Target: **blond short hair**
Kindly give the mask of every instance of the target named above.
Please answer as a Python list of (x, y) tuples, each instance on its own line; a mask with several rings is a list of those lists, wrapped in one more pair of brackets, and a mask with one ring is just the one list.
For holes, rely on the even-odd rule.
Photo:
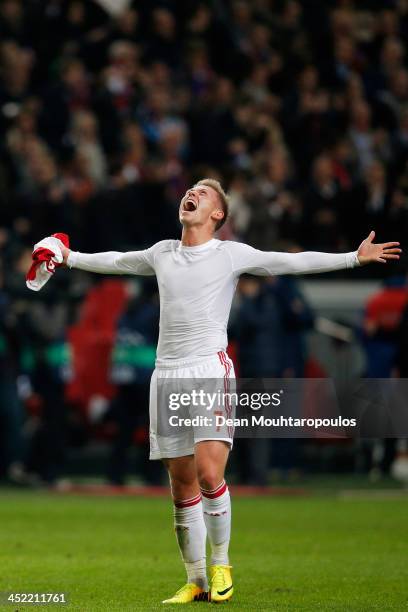
[(224, 190), (221, 184), (218, 180), (210, 178), (205, 178), (195, 183), (194, 187), (202, 185), (210, 187), (216, 191), (218, 195), (224, 215), (223, 218), (218, 221), (215, 226), (215, 230), (217, 231), (223, 226), (226, 221), (228, 217), (229, 211), (229, 199), (227, 194)]

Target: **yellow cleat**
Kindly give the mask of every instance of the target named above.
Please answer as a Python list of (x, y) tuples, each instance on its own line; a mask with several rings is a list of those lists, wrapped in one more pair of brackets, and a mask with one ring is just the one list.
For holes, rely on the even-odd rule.
[(211, 602), (217, 603), (227, 601), (232, 597), (233, 591), (233, 586), (231, 572), (232, 566), (226, 565), (214, 565), (210, 567), (210, 589), (209, 598)]
[(198, 601), (208, 601), (208, 593), (201, 588), (196, 585), (192, 583), (188, 583), (178, 590), (174, 596), (168, 599), (162, 601), (163, 604), (184, 604), (193, 602)]

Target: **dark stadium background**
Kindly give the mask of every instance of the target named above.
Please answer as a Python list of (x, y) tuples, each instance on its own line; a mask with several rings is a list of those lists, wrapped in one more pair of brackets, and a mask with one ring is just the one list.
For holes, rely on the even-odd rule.
[[(61, 269), (40, 293), (29, 292), (24, 283), (34, 243), (54, 232), (68, 232), (73, 249), (89, 252), (146, 248), (160, 239), (180, 237), (177, 211), (180, 198), (192, 182), (207, 175), (221, 180), (231, 196), (231, 215), (219, 238), (244, 241), (263, 250), (353, 251), (373, 228), (379, 240), (398, 240), (406, 248), (408, 227), (408, 1), (252, 0), (185, 2), (1, 0), (0, 11), (0, 478), (4, 484), (32, 487), (93, 479), (114, 484), (164, 482), (161, 466), (148, 462), (147, 393), (158, 329), (158, 297), (152, 280), (106, 277)], [(345, 378), (407, 376), (408, 324), (407, 263), (403, 257), (400, 263), (308, 278), (242, 279), (232, 313), (229, 350), (242, 376)], [(340, 474), (389, 483), (390, 466), (404, 445), (399, 441), (273, 441), (254, 446), (238, 440), (231, 459), (230, 480), (241, 485), (302, 484), (310, 475)]]

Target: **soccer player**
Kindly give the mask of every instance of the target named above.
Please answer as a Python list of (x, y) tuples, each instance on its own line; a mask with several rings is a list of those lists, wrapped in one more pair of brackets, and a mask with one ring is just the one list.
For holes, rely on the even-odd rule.
[[(206, 178), (200, 181), (187, 191), (180, 204), (179, 217), (182, 227), (182, 240), (164, 240), (145, 250), (124, 253), (112, 252), (89, 254), (64, 250), (64, 261), (68, 267), (105, 274), (156, 275), (160, 294), (160, 332), (157, 351), (156, 368), (152, 376), (150, 400), (150, 459), (162, 459), (168, 471), (174, 505), (174, 520), (176, 535), (187, 575), (187, 584), (163, 603), (185, 603), (208, 599), (216, 603), (227, 600), (232, 596), (233, 586), (228, 552), (231, 526), (231, 508), (229, 490), (223, 476), (232, 444), (232, 431), (227, 432), (224, 438), (200, 438), (193, 426), (187, 435), (159, 436), (157, 429), (157, 381), (182, 378), (223, 379), (227, 382), (234, 377), (234, 367), (226, 352), (227, 342), (227, 324), (232, 300), (239, 276), (243, 273), (266, 276), (270, 275), (316, 273), (355, 267), (372, 262), (382, 262), (399, 258), (399, 242), (374, 244), (374, 231), (363, 241), (357, 251), (339, 254), (311, 252), (289, 253), (260, 251), (242, 243), (218, 240), (213, 236), (228, 218), (228, 197), (218, 181)], [(207, 535), (211, 545), (210, 586), (207, 581), (206, 556), (206, 539)]]

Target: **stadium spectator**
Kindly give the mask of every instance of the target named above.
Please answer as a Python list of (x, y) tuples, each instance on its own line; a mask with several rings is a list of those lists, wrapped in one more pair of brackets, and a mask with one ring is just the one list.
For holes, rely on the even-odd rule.
[[(118, 323), (115, 343), (112, 354), (110, 380), (117, 385), (117, 394), (112, 404), (111, 419), (116, 427), (108, 471), (108, 477), (112, 484), (121, 485), (125, 483), (128, 472), (128, 452), (137, 435), (138, 443), (142, 448), (143, 452), (138, 469), (144, 479), (150, 482), (159, 482), (161, 474), (160, 466), (155, 462), (148, 461), (148, 436), (149, 418), (148, 414), (150, 378), (154, 369), (156, 344), (158, 335), (159, 305), (155, 286), (150, 283), (145, 283), (144, 294), (134, 297), (128, 304)], [(138, 291), (144, 291), (141, 286)]]
[(402, 277), (397, 277), (387, 280), (384, 287), (368, 299), (363, 325), (363, 341), (366, 354), (366, 366), (365, 377), (370, 378), (389, 378), (395, 365), (397, 350), (397, 340), (403, 314), (408, 298), (406, 279)]
[[(282, 277), (262, 280), (244, 275), (240, 281), (240, 293), (239, 304), (233, 318), (233, 336), (238, 344), (238, 361), (241, 379), (256, 379), (258, 385), (261, 378), (282, 378), (303, 377), (306, 355), (304, 334), (313, 324), (313, 313), (299, 290), (293, 277)], [(296, 466), (297, 456), (297, 440), (271, 439), (258, 438), (237, 440), (237, 449), (246, 459), (240, 463), (241, 477), (245, 483), (264, 486), (268, 483), (268, 471), (271, 464), (271, 450), (274, 456), (274, 466), (285, 474)]]
[(19, 365), (21, 346), (21, 340), (17, 324), (17, 318), (16, 313), (11, 311), (10, 302), (2, 285), (0, 291), (0, 478), (8, 476), (12, 481), (17, 474), (22, 472), (25, 448), (22, 432), (23, 417), (23, 410), (17, 390), (17, 379), (20, 370)]

